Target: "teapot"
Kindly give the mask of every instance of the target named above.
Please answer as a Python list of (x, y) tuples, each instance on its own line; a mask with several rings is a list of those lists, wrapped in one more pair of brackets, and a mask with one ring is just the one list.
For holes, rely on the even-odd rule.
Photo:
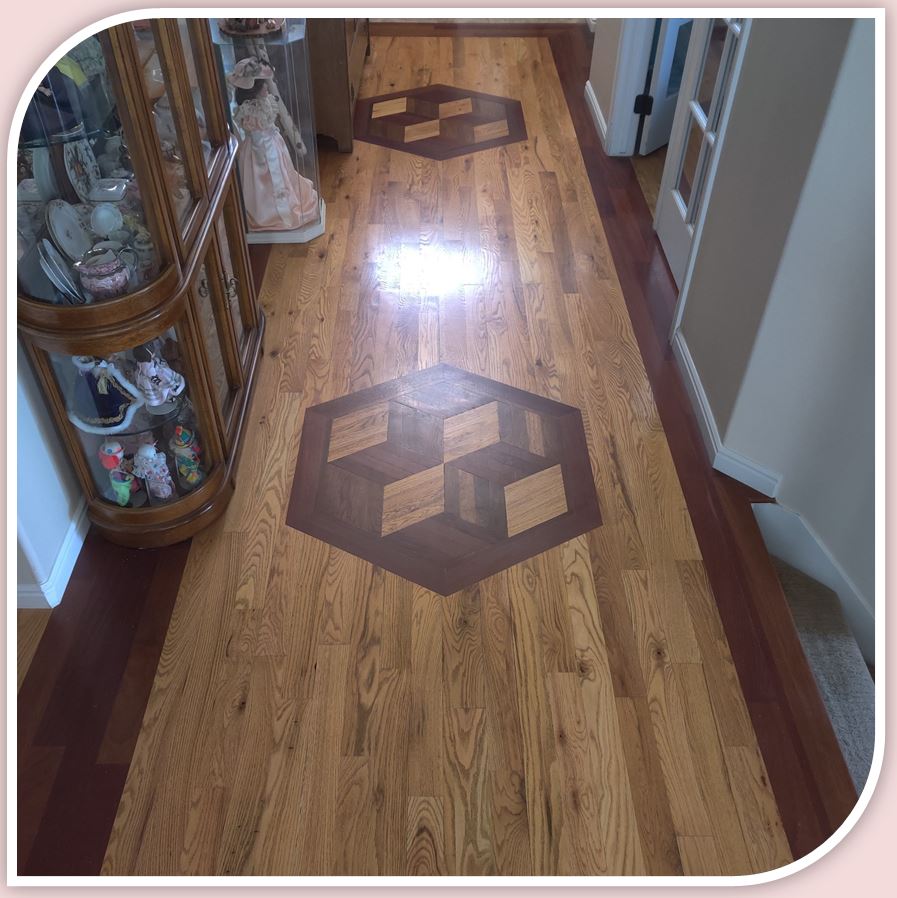
[[(81, 284), (95, 299), (106, 300), (116, 298), (127, 292), (133, 271), (137, 265), (137, 254), (127, 246), (118, 250), (108, 247), (95, 247), (84, 254), (74, 266), (78, 274)], [(130, 266), (123, 260), (126, 253), (134, 257)]]

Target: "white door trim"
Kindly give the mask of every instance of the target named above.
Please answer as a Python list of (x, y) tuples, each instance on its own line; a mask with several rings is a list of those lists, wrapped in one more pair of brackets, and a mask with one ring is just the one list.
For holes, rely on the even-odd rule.
[[(727, 128), (737, 89), (744, 57), (750, 37), (752, 20), (748, 18), (742, 22), (740, 36), (733, 61), (730, 86), (722, 108), (715, 139), (715, 150), (712, 154), (709, 167), (703, 187), (703, 198), (694, 225), (694, 231), (682, 284), (674, 312), (669, 337), (671, 342), (680, 326), (691, 283), (695, 260), (700, 243), (712, 188), (718, 166), (724, 147)], [(667, 173), (667, 168), (674, 168), (670, 164), (668, 155), (668, 163), (664, 170), (660, 194), (669, 187), (668, 181), (677, 175)], [(680, 129), (687, 125), (689, 119), (685, 116), (678, 116)], [(659, 220), (655, 216), (655, 231)], [(660, 201), (656, 212), (660, 212)], [(683, 86), (681, 96), (685, 95)]]
[(590, 82), (586, 82), (585, 95), (606, 154), (612, 156), (630, 156), (634, 154), (639, 117), (633, 110), (636, 96), (643, 92), (654, 32), (654, 19), (627, 18), (623, 20), (614, 75), (614, 82), (609, 111), (601, 109)]

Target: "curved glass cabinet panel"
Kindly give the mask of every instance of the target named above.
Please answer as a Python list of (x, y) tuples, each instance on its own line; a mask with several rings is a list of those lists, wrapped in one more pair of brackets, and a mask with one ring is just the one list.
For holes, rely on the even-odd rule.
[(86, 465), (98, 496), (110, 503), (130, 508), (171, 503), (202, 485), (209, 469), (195, 409), (191, 401), (191, 380), (186, 359), (182, 355), (176, 327), (149, 342), (105, 357), (48, 354), (69, 420), (78, 436)]
[(223, 19), (211, 22), (212, 38), (216, 47), (232, 128), (239, 138), (238, 167), (245, 209), (248, 241), (252, 243), (305, 242), (324, 232), (324, 205), (320, 195), (319, 178), (305, 19)]
[(162, 155), (165, 183), (180, 227), (184, 230), (200, 195), (198, 185), (191, 183), (185, 150), (185, 142), (172, 94), (169, 74), (167, 70), (168, 60), (160, 46), (161, 40), (158, 31), (159, 23), (142, 20), (131, 24), (141, 66), (144, 87), (151, 104), (153, 122)]
[(19, 289), (26, 297), (54, 304), (79, 305), (117, 298), (145, 287), (161, 272), (160, 237), (148, 216), (129, 150), (131, 139), (118, 115), (119, 101), (107, 43), (92, 35), (68, 52), (46, 73), (26, 110), (19, 139), (17, 159), (17, 265)]
[(208, 125), (209, 119), (209, 110), (212, 103), (216, 102), (217, 98), (207, 96), (205, 85), (198, 71), (196, 61), (198, 48), (195, 43), (189, 20), (180, 18), (176, 21), (183, 54), (186, 74), (195, 112), (203, 159), (207, 173), (211, 172), (216, 153), (220, 147)]

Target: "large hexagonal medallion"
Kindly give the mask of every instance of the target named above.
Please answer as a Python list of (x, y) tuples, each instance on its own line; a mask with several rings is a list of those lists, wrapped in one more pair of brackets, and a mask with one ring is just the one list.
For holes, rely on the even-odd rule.
[(356, 139), (438, 160), (442, 160), (526, 139), (526, 130), (521, 103), (516, 100), (440, 84), (369, 98), (360, 99), (356, 102), (354, 133)]
[(298, 461), (286, 523), (445, 596), (599, 525), (601, 521), (580, 410), (444, 364), (309, 408), (305, 416)]

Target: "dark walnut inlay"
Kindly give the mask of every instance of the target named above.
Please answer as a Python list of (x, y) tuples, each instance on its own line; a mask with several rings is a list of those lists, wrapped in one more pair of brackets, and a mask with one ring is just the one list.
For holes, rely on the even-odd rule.
[(436, 160), (443, 160), (485, 149), (524, 140), (527, 136), (521, 103), (516, 100), (440, 84), (358, 100), (355, 112), (354, 138)]
[(601, 521), (580, 410), (444, 364), (309, 408), (305, 417), (287, 524), (445, 596), (600, 525)]

